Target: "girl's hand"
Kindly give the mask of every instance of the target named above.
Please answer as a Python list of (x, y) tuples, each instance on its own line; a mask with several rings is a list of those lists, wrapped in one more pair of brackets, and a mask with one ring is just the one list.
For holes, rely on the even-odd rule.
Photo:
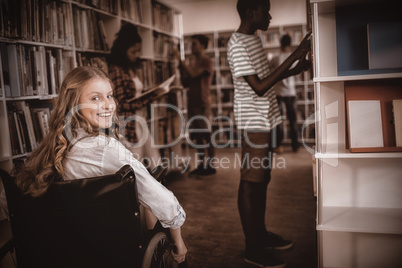
[(181, 263), (185, 261), (185, 257), (187, 252), (187, 249), (183, 241), (178, 242), (180, 243), (175, 243), (176, 249), (176, 250), (171, 252), (175, 261), (179, 263)]

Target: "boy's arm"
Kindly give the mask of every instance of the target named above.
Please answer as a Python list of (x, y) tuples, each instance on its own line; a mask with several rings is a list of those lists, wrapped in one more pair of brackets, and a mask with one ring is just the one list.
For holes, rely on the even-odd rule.
[[(268, 76), (261, 80), (256, 74), (247, 76), (243, 76), (246, 81), (255, 92), (258, 96), (262, 96), (279, 81), (290, 76), (301, 72), (307, 65), (306, 60), (304, 59), (306, 55), (310, 49), (310, 42), (308, 39), (311, 33), (308, 33), (305, 37), (296, 50), (279, 66), (271, 72)], [(296, 67), (292, 69), (290, 69), (293, 64), (296, 60), (300, 60)]]
[(184, 69), (189, 75), (191, 78), (197, 77), (204, 73), (205, 71), (209, 71), (208, 68), (205, 67), (205, 64), (203, 64), (199, 65), (195, 64), (191, 66), (185, 64), (184, 62), (180, 61), (180, 67)]

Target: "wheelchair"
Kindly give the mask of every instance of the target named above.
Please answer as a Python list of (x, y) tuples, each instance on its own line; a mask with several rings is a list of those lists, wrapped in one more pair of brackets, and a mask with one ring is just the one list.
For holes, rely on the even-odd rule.
[[(13, 238), (0, 249), (0, 260), (7, 254), (15, 250), (16, 266), (20, 268), (34, 267), (69, 268), (93, 267), (102, 268), (137, 267), (141, 268), (166, 267), (178, 267), (171, 253), (174, 248), (169, 231), (165, 229), (159, 224), (151, 231), (145, 230), (140, 218), (140, 206), (137, 192), (135, 174), (131, 166), (126, 165), (114, 174), (106, 176), (87, 178), (77, 180), (53, 182), (43, 196), (35, 197), (23, 195), (14, 183), (14, 178), (4, 171), (0, 169), (0, 175), (3, 181), (8, 204), (11, 229)], [(157, 166), (151, 173), (160, 181), (167, 170)]]

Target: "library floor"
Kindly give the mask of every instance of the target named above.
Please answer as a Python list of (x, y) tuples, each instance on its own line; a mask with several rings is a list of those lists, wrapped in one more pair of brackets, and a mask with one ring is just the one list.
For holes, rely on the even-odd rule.
[[(239, 174), (240, 162), (238, 157), (241, 150), (237, 149), (218, 149), (215, 154), (222, 167), (218, 169), (216, 174), (206, 177), (190, 177), (179, 172), (172, 172), (168, 174), (167, 187), (174, 192), (186, 211), (187, 219), (182, 229), (183, 236), (189, 251), (187, 257), (189, 268), (250, 268), (255, 266), (245, 263), (243, 259), (244, 239), (237, 207), (237, 191), (239, 180)], [(296, 153), (292, 152), (290, 147), (285, 147), (285, 151), (275, 156), (273, 164), (272, 179), (268, 189), (267, 213), (266, 217), (268, 229), (294, 241), (294, 247), (287, 251), (280, 252), (279, 256), (286, 261), (289, 268), (313, 268), (317, 266), (315, 219), (315, 202), (313, 194), (312, 165), (312, 157), (303, 147)], [(2, 241), (9, 236), (7, 222), (0, 222), (0, 236)], [(0, 268), (9, 268), (8, 267), (0, 264)]]
[[(241, 149), (218, 149), (215, 156), (221, 160), (221, 165), (229, 168), (219, 168), (216, 174), (208, 177), (190, 177), (178, 174), (170, 174), (167, 187), (173, 191), (187, 212), (187, 219), (182, 229), (184, 239), (189, 250), (187, 258), (189, 268), (250, 268), (255, 266), (245, 263), (243, 259), (244, 239), (237, 207), (237, 192), (240, 176), (239, 170), (240, 166), (238, 158)], [(313, 193), (312, 157), (303, 146), (297, 153), (292, 152), (291, 147), (285, 147), (284, 152), (275, 156), (273, 164), (272, 179), (268, 188), (266, 222), (269, 230), (279, 234), (294, 242), (294, 247), (287, 251), (280, 252), (279, 256), (286, 262), (288, 268), (313, 268), (317, 266), (315, 219), (315, 201)], [(227, 157), (229, 164), (224, 165)]]

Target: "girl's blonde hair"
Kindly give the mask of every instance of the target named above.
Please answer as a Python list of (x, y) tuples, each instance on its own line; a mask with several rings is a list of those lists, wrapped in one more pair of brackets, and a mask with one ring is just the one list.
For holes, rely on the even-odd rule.
[[(44, 193), (55, 178), (63, 177), (64, 173), (63, 165), (63, 161), (66, 155), (73, 145), (71, 142), (77, 137), (77, 129), (82, 127), (90, 136), (95, 136), (100, 134), (99, 129), (93, 127), (89, 122), (82, 114), (79, 109), (80, 99), (83, 89), (91, 79), (104, 79), (108, 81), (113, 89), (113, 84), (108, 75), (98, 68), (89, 66), (83, 67), (76, 67), (66, 75), (63, 81), (56, 104), (49, 121), (50, 131), (44, 138), (38, 148), (32, 152), (24, 168), (16, 175), (16, 182), (19, 188), (25, 193), (34, 196), (38, 196)], [(113, 119), (114, 122), (108, 134), (117, 139), (119, 124), (116, 112)]]

